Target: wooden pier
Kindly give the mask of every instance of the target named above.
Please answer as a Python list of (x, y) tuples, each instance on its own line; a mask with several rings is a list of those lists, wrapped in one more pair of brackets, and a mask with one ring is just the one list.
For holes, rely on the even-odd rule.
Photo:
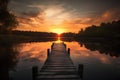
[[(66, 51), (66, 46), (65, 44), (61, 42), (62, 43), (53, 43), (51, 47), (51, 52), (49, 48), (47, 51), (47, 58), (43, 66), (39, 72), (37, 69), (37, 67), (33, 67), (33, 80), (81, 80), (81, 79), (80, 75), (82, 74), (81, 71), (83, 72), (83, 69), (81, 69), (78, 71), (74, 65), (70, 57), (70, 51), (69, 47)], [(80, 65), (79, 67), (81, 68)]]

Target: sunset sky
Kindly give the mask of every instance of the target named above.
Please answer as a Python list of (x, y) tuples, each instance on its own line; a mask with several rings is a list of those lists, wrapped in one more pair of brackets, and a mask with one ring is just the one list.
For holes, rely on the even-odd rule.
[(76, 33), (82, 28), (84, 28), (90, 25), (98, 25), (102, 22), (109, 22), (111, 21), (120, 19), (120, 0), (11, 0), (11, 1), (9, 4), (9, 10), (16, 15), (19, 22), (19, 27), (18, 25), (17, 30), (33, 31), (56, 32), (60, 33), (65, 32), (76, 32)]

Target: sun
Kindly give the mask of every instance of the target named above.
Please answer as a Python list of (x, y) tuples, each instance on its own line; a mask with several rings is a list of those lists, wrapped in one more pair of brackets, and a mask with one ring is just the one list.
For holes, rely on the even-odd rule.
[(65, 32), (65, 30), (63, 29), (56, 28), (58, 29), (52, 29), (51, 31), (58, 34), (59, 35)]

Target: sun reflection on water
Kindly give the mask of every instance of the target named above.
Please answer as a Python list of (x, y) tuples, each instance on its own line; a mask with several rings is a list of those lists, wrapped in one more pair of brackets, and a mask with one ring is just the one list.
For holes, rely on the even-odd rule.
[(56, 42), (55, 40), (55, 43), (62, 43), (63, 42), (59, 36)]

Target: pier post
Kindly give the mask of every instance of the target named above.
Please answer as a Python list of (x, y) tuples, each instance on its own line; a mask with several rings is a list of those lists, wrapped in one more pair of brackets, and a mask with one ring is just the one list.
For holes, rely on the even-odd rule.
[(83, 79), (83, 68), (84, 68), (83, 64), (79, 64), (78, 67), (78, 74), (79, 74), (81, 79)]
[(63, 44), (66, 50), (66, 45), (63, 41)]
[(50, 53), (50, 49), (47, 49), (47, 57), (49, 57)]
[(68, 54), (70, 57), (70, 48), (68, 48)]
[(38, 72), (38, 68), (39, 67), (36, 66), (32, 67), (32, 80), (35, 80), (36, 77)]
[(51, 47), (51, 51), (53, 49), (54, 43), (52, 43)]

